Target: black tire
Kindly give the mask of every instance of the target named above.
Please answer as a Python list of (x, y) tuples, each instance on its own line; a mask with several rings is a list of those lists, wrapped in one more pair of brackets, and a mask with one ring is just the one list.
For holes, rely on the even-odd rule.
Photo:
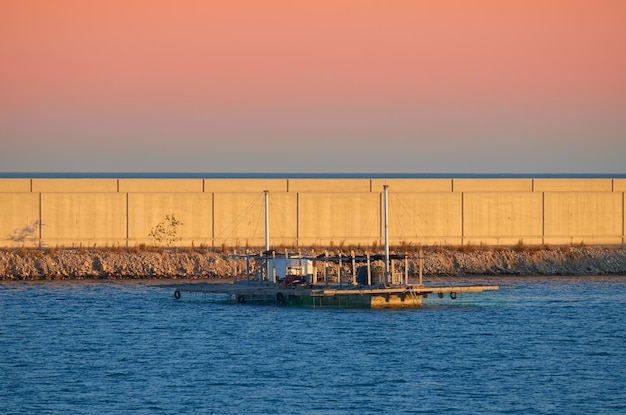
[(457, 293), (455, 292), (450, 292), (450, 298), (454, 300), (455, 299), (457, 298)]
[(174, 298), (177, 300), (179, 300), (181, 298), (181, 294), (179, 290), (175, 290), (174, 294)]
[(237, 299), (238, 303), (243, 304), (245, 301), (245, 297), (243, 295), (239, 295), (238, 297), (237, 295)]

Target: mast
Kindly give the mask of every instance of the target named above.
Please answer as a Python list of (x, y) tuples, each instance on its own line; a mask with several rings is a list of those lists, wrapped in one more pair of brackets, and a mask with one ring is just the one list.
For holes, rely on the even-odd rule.
[(388, 219), (388, 185), (383, 185), (384, 193), (384, 237), (385, 253), (385, 257), (384, 262), (385, 260), (384, 274), (385, 278), (384, 282), (386, 286), (389, 281), (389, 242)]
[(268, 198), (269, 190), (264, 190), (264, 207), (265, 229), (265, 251), (269, 251), (269, 217)]

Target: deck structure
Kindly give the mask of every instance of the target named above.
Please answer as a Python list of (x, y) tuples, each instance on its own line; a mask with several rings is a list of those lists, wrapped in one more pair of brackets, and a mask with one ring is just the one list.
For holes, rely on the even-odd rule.
[(239, 262), (246, 262), (232, 283), (190, 283), (173, 285), (175, 298), (180, 300), (184, 293), (208, 293), (225, 295), (227, 300), (232, 303), (273, 304), (311, 307), (374, 308), (418, 308), (429, 295), (436, 295), (440, 298), (449, 297), (452, 301), (461, 293), (490, 291), (499, 289), (498, 285), (443, 286), (428, 286), (423, 284), (421, 266), (418, 275), (418, 283), (410, 283), (407, 256), (390, 255), (387, 271), (381, 263), (386, 257), (382, 255), (348, 256), (330, 256), (326, 253), (317, 257), (286, 253), (278, 254), (273, 251), (256, 254), (234, 255)]
[[(279, 253), (269, 248), (268, 191), (264, 191), (265, 209), (265, 250), (253, 255), (248, 250), (244, 255), (233, 254), (238, 267), (233, 284), (182, 284), (175, 286), (174, 298), (180, 299), (183, 292), (196, 292), (226, 294), (229, 300), (240, 303), (253, 302), (322, 307), (413, 308), (420, 307), (425, 297), (436, 293), (442, 298), (447, 292), (451, 299), (456, 299), (457, 293), (499, 290), (498, 286), (489, 285), (471, 286), (424, 286), (422, 279), (422, 258), (420, 260), (418, 284), (410, 284), (408, 259), (406, 255), (389, 254), (388, 186), (384, 184), (384, 255), (363, 255), (356, 257), (353, 251), (350, 256), (325, 254), (316, 256), (299, 254)], [(240, 267), (238, 262), (245, 262)]]

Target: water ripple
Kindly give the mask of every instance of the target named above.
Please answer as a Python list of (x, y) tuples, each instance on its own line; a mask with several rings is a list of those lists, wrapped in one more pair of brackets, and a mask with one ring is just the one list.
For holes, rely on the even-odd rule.
[(231, 304), (200, 297), (191, 301), (174, 301), (170, 291), (149, 282), (1, 283), (0, 291), (0, 412), (7, 414), (243, 413), (343, 414), (416, 413), (504, 413), (621, 414), (626, 412), (626, 343), (626, 278), (561, 278), (557, 281), (532, 277), (510, 281), (515, 287), (489, 300), (464, 297), (463, 302), (435, 304), (416, 310), (391, 311), (306, 309)]

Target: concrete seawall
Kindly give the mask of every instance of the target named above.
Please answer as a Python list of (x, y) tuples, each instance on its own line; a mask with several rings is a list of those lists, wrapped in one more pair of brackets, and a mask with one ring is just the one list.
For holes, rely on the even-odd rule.
[[(101, 279), (172, 278), (199, 279), (232, 279), (236, 269), (235, 262), (229, 254), (199, 249), (167, 249), (145, 250), (107, 249), (54, 249), (50, 250), (30, 249), (0, 250), (0, 279), (7, 280)], [(425, 277), (481, 275), (501, 276), (514, 275), (524, 276), (545, 275), (549, 276), (568, 275), (626, 275), (626, 250), (594, 247), (569, 247), (555, 249), (528, 250), (510, 249), (478, 249), (464, 250), (437, 248), (425, 249), (423, 253), (424, 261), (423, 269)], [(410, 275), (418, 274), (419, 256), (417, 252), (408, 253)]]
[[(0, 247), (129, 247), (158, 244), (185, 247), (261, 247), (264, 241), (264, 191), (269, 190), (269, 218), (270, 238), (272, 247), (345, 246), (381, 246), (383, 239), (382, 185), (389, 185), (390, 240), (392, 244), (461, 246), (474, 245), (568, 245), (575, 244), (624, 246), (626, 178), (418, 178), (396, 179), (339, 178), (335, 179), (296, 178), (292, 179), (186, 178), (159, 179), (141, 178), (0, 178)], [(173, 215), (179, 223), (172, 238), (158, 240), (153, 232)]]

